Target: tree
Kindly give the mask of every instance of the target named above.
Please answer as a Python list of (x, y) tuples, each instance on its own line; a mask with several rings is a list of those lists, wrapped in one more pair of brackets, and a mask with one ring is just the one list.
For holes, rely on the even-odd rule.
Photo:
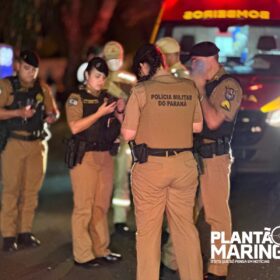
[(14, 46), (16, 49), (27, 48), (36, 48), (37, 37), (41, 29), (41, 23), (40, 14), (36, 12), (40, 4), (40, 0), (32, 0), (18, 1), (14, 0), (12, 1), (1, 1), (0, 4), (0, 33), (3, 41)]

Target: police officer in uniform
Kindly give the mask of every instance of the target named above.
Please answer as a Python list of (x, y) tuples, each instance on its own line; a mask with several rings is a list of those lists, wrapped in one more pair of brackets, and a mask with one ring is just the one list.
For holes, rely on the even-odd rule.
[[(165, 62), (167, 71), (175, 77), (180, 78), (189, 78), (189, 72), (185, 66), (181, 63), (180, 58), (180, 53), (181, 49), (179, 44), (174, 38), (170, 37), (163, 37), (156, 42), (156, 46), (160, 49), (164, 57)], [(168, 241), (164, 245), (162, 249), (162, 262), (161, 272), (163, 272), (162, 269), (165, 267), (169, 268), (173, 273), (178, 269), (174, 252), (171, 238), (168, 238)], [(168, 226), (165, 231), (169, 232)]]
[[(114, 166), (115, 170), (114, 175), (114, 191), (112, 203), (114, 211), (113, 216), (113, 220), (116, 232), (121, 233), (125, 233), (129, 231), (129, 228), (127, 224), (127, 216), (130, 205), (130, 193), (128, 181), (128, 171), (131, 165), (131, 158), (129, 154), (127, 154), (128, 146), (122, 138), (118, 139), (120, 143), (119, 151), (114, 160)], [(114, 41), (110, 41), (105, 44), (103, 51), (103, 54), (109, 68), (109, 75), (105, 84), (105, 89), (114, 96), (122, 98), (123, 100), (127, 100), (128, 95), (132, 86), (136, 80), (135, 76), (122, 70), (124, 55), (124, 51), (122, 45), (118, 42)]]
[(181, 63), (180, 58), (180, 49), (181, 49), (179, 44), (174, 38), (170, 37), (163, 37), (156, 42), (156, 45), (161, 51), (164, 56), (166, 65), (167, 65), (167, 69), (170, 73), (176, 77), (183, 78), (189, 78), (189, 72), (185, 66)]
[(70, 168), (70, 174), (74, 198), (74, 206), (72, 218), (73, 251), (75, 264), (84, 268), (93, 268), (105, 263), (113, 263), (121, 259), (121, 255), (111, 252), (108, 247), (110, 240), (107, 216), (111, 198), (113, 185), (113, 159), (109, 151), (112, 147), (114, 141), (118, 136), (120, 132), (120, 125), (123, 115), (116, 111), (124, 109), (123, 104), (113, 100), (107, 93), (100, 90), (104, 87), (105, 80), (108, 75), (108, 68), (106, 62), (101, 58), (95, 56), (88, 64), (85, 75), (86, 79), (86, 84), (70, 95), (66, 104), (66, 109), (67, 121), (73, 135), (69, 141), (66, 156), (66, 162)]
[[(200, 195), (199, 199), (201, 202), (195, 205), (203, 204), (204, 208), (206, 220), (210, 225), (212, 231), (225, 231), (227, 239), (230, 239), (231, 231), (231, 218), (228, 203), (230, 187), (229, 182), (231, 162), (230, 151), (230, 141), (232, 137), (236, 115), (239, 108), (242, 96), (242, 89), (238, 81), (226, 73), (224, 69), (218, 62), (218, 56), (219, 50), (216, 45), (210, 42), (201, 42), (192, 47), (190, 54), (191, 64), (191, 77), (195, 82), (199, 89), (202, 108), (205, 122), (202, 132), (196, 140), (196, 144), (198, 151), (203, 159), (204, 170), (204, 174), (200, 176)], [(205, 279), (213, 280), (220, 279), (225, 279), (228, 272), (228, 264), (213, 264), (209, 263), (208, 272), (205, 276)], [(171, 246), (165, 247), (165, 249), (162, 260), (165, 266), (173, 270), (177, 270), (177, 263)]]
[(0, 81), (0, 101), (1, 153), (2, 179), (3, 183), (1, 221), (1, 230), (3, 238), (3, 251), (16, 251), (19, 247), (23, 248), (30, 247), (36, 247), (40, 245), (40, 241), (32, 234), (32, 225), (35, 212), (38, 202), (38, 193), (42, 184), (46, 168), (47, 145), (44, 139), (46, 135), (44, 129), (44, 123), (50, 124), (57, 120), (59, 113), (55, 102), (47, 85), (41, 82), (37, 79), (39, 68), (39, 59), (36, 53), (30, 50), (25, 50), (20, 55), (17, 76), (6, 78)]
[(202, 280), (202, 262), (198, 234), (193, 221), (193, 210), (195, 195), (198, 183), (197, 178), (197, 168), (192, 152), (193, 139), (193, 131), (199, 132), (202, 128), (202, 115), (198, 97), (198, 92), (193, 82), (189, 80), (175, 78), (163, 69), (162, 55), (154, 45), (148, 44), (139, 49), (134, 58), (133, 68), (140, 81), (133, 89), (127, 104), (124, 121), (122, 127), (122, 134), (126, 140), (135, 140), (133, 147), (136, 162), (132, 170), (132, 189), (135, 207), (137, 234), (137, 280), (158, 280), (160, 263), (160, 242), (163, 217), (165, 210), (166, 213), (179, 269), (180, 279), (185, 280)]
[[(230, 75), (226, 73), (224, 69), (218, 62), (218, 56), (219, 50), (215, 44), (211, 42), (202, 42), (193, 46), (190, 52), (191, 66), (191, 76), (199, 90), (200, 96), (200, 100), (204, 118), (204, 123), (203, 130), (198, 137), (196, 145), (199, 153), (203, 159), (204, 172), (200, 177), (200, 187), (202, 203), (204, 207), (206, 221), (211, 227), (211, 231), (225, 232), (225, 239), (230, 241), (232, 228), (231, 223), (231, 215), (228, 202), (230, 191), (230, 174), (231, 162), (230, 143), (232, 136), (236, 117), (242, 98), (242, 89), (238, 81)], [(208, 272), (204, 278), (208, 280), (225, 280), (228, 273), (228, 264), (224, 263), (220, 264), (214, 263), (209, 263), (208, 268)], [(216, 241), (214, 245), (219, 246), (219, 241)]]

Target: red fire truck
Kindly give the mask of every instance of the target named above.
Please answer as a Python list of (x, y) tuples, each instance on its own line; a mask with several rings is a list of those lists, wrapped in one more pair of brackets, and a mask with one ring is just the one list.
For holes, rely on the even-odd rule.
[(193, 44), (203, 41), (213, 41), (220, 49), (220, 63), (224, 65), (228, 72), (236, 76), (240, 81), (244, 90), (244, 95), (240, 111), (238, 115), (232, 145), (235, 162), (233, 168), (238, 172), (267, 172), (279, 173), (280, 169), (280, 0), (218, 0), (165, 0), (163, 4), (151, 38), (152, 42), (161, 37), (171, 36), (180, 42), (182, 53), (182, 59), (184, 63), (184, 53), (188, 53)]

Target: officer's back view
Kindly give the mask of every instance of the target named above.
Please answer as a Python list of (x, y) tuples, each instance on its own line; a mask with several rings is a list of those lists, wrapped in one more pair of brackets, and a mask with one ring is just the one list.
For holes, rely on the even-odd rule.
[(193, 141), (192, 136), (193, 132), (199, 132), (202, 128), (202, 115), (198, 97), (198, 92), (193, 82), (189, 80), (175, 78), (164, 70), (162, 56), (158, 49), (154, 45), (148, 44), (138, 50), (134, 59), (134, 71), (140, 81), (133, 89), (127, 105), (125, 119), (122, 128), (123, 137), (127, 140), (135, 140), (133, 152), (138, 162), (134, 164), (132, 172), (132, 188), (135, 206), (137, 233), (137, 280), (159, 280), (160, 254), (160, 241), (163, 216), (165, 209), (168, 220), (181, 280), (202, 280), (202, 263), (198, 235), (193, 220), (193, 209), (196, 190), (198, 185), (196, 164), (191, 150)]

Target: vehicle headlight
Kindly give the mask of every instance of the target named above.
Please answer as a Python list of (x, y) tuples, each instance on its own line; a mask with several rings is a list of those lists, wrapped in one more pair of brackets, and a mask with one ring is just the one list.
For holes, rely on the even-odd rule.
[(280, 110), (274, 110), (276, 111), (272, 111), (267, 114), (267, 117), (266, 122), (271, 126), (276, 127), (280, 127)]

